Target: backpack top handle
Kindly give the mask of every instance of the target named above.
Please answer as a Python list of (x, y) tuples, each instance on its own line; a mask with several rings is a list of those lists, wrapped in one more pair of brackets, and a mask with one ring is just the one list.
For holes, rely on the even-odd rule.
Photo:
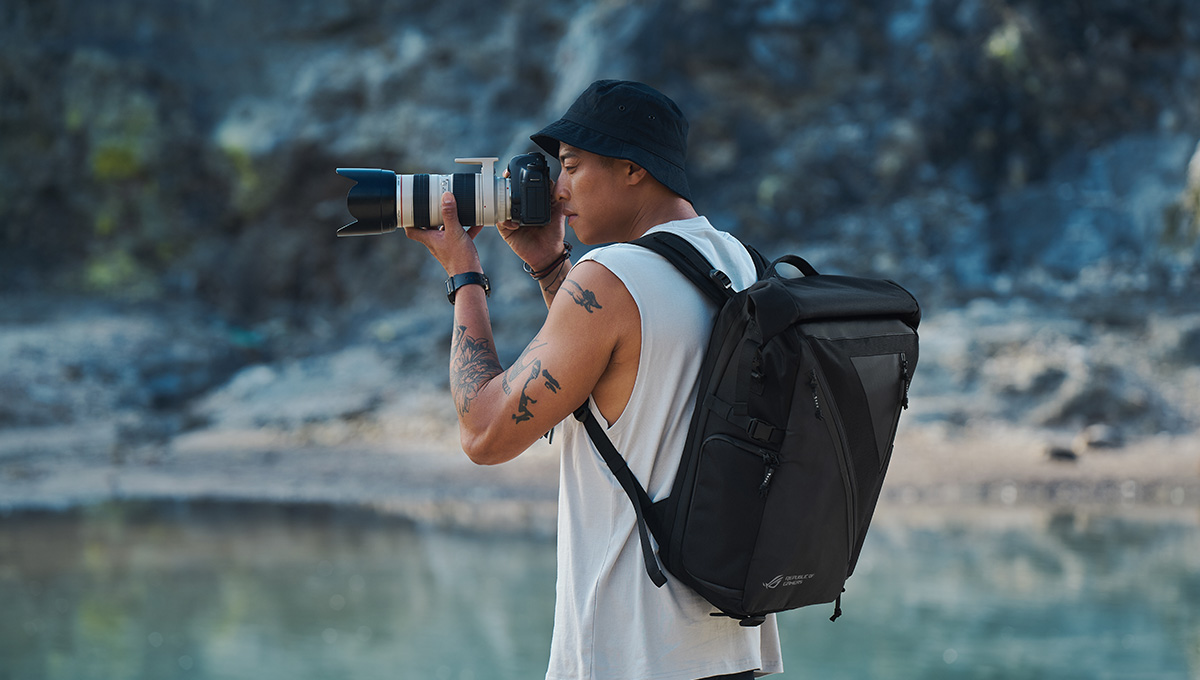
[(781, 264), (789, 265), (797, 270), (806, 277), (819, 276), (819, 272), (806, 260), (801, 257), (789, 254), (781, 257), (770, 264), (769, 270), (774, 271), (776, 275), (785, 278), (798, 278), (787, 271), (780, 271), (777, 267)]

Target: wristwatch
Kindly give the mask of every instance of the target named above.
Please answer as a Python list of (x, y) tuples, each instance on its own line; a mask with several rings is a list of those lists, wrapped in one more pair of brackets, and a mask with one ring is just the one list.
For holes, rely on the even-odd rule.
[(458, 289), (466, 285), (476, 284), (482, 286), (486, 296), (490, 296), (490, 284), (488, 278), (483, 274), (479, 272), (467, 272), (452, 276), (446, 280), (446, 285), (447, 297), (451, 304), (455, 304), (455, 299)]

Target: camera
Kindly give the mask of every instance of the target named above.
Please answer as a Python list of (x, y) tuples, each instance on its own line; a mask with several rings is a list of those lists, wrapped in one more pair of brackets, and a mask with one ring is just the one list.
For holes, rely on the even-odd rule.
[(481, 165), (482, 173), (428, 174), (400, 174), (384, 169), (338, 168), (336, 173), (356, 182), (347, 194), (347, 209), (356, 220), (337, 230), (338, 237), (383, 234), (400, 228), (435, 229), (442, 226), (440, 196), (447, 191), (452, 192), (456, 199), (458, 219), (463, 226), (494, 225), (510, 219), (522, 226), (541, 226), (550, 222), (552, 189), (548, 163), (541, 153), (514, 156), (508, 164), (509, 177), (495, 176), (496, 157), (456, 158), (457, 163)]

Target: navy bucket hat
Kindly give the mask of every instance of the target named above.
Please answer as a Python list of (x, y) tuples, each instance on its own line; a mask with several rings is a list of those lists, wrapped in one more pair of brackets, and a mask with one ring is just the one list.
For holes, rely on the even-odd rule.
[(672, 100), (651, 87), (637, 82), (613, 80), (600, 80), (589, 86), (561, 118), (530, 137), (536, 144), (557, 159), (560, 142), (599, 155), (632, 161), (643, 168), (658, 181), (691, 203), (690, 191), (685, 171), (688, 124), (684, 115)]

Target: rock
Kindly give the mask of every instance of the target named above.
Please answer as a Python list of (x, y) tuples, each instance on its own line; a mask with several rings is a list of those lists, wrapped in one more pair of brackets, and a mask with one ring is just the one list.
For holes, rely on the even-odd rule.
[(1034, 422), (1050, 427), (1071, 426), (1082, 427), (1104, 423), (1122, 423), (1148, 434), (1179, 428), (1179, 415), (1161, 399), (1157, 390), (1127, 369), (1109, 363), (1097, 362), (1083, 365), (1066, 380), (1056, 394), (1032, 413)]
[[(414, 413), (439, 437), (454, 427), (414, 407), (423, 397), (444, 390), (449, 321), (438, 263), (401, 235), (338, 240), (348, 186), (334, 167), (388, 167), (403, 173), (456, 171), (453, 157), (526, 152), (529, 134), (560, 115), (588, 81), (605, 76), (643, 79), (674, 96), (691, 118), (690, 179), (700, 211), (770, 255), (799, 252), (824, 272), (893, 278), (914, 292), (926, 311), (911, 421), (960, 429), (989, 420), (1073, 431), (1104, 423), (1130, 438), (1200, 424), (1200, 329), (1195, 291), (1200, 290), (1197, 190), (1200, 178), (1200, 2), (1166, 0), (1136, 6), (1124, 0), (1096, 0), (1082, 15), (1076, 3), (800, 1), (629, 4), (620, 0), (486, 3), (465, 14), (452, 3), (279, 0), (237, 4), (40, 0), (7, 7), (0, 28), (0, 416), (0, 428), (51, 428), (63, 423), (117, 422), (117, 444), (153, 445), (188, 429), (205, 436), (264, 427), (344, 439)], [(544, 317), (543, 300), (494, 230), (476, 240), (494, 286), (491, 309), (502, 360), (514, 359)], [(124, 301), (19, 320), (16, 301), (39, 290)], [(204, 313), (177, 312), (199, 301)]]
[(404, 384), (404, 378), (372, 348), (352, 347), (329, 355), (288, 361), (277, 366), (255, 365), (243, 369), (227, 384), (207, 395), (195, 404), (191, 414), (209, 427), (228, 429), (253, 429), (267, 427), (286, 430), (297, 430), (308, 424), (352, 419), (368, 414)]
[(1079, 457), (1077, 453), (1070, 448), (1054, 445), (1049, 445), (1046, 449), (1046, 455), (1049, 460), (1055, 462), (1068, 462), (1073, 463), (1078, 461)]
[(922, 298), (960, 304), (981, 295), (1018, 294), (1062, 300), (1181, 296), (1199, 283), (1193, 188), (1185, 170), (1200, 134), (1200, 9), (1187, 0), (1162, 0), (1146, 10), (1120, 0), (1090, 2), (1086, 16), (1071, 4), (882, 3), (877, 0), (720, 3), (705, 0), (644, 6), (615, 1), (491, 4), (464, 15), (446, 4), (271, 1), (224, 6), (112, 0), (95, 7), (60, 0), (13, 6), (0, 28), (0, 192), (0, 285), (30, 290), (49, 285), (149, 298), (178, 293), (199, 297), (243, 322), (372, 305), (407, 306), (395, 293), (425, 283), (427, 255), (400, 238), (334, 241), (347, 186), (331, 172), (337, 166), (391, 167), (404, 172), (451, 172), (454, 156), (524, 152), (531, 132), (559, 115), (588, 81), (613, 76), (645, 79), (675, 97), (692, 118), (691, 181), (703, 212), (767, 249), (799, 241), (843, 270), (904, 278)]
[(170, 312), (122, 309), (40, 297), (22, 302), (6, 300), (2, 304), (12, 307), (27, 307), (30, 318), (0, 320), (0, 426), (19, 427), (53, 425), (107, 418), (126, 411), (170, 411), (223, 382), (254, 353), (251, 349), (239, 346), (220, 324), (215, 324), (193, 311), (172, 307)]
[(1179, 331), (1177, 343), (1168, 356), (1181, 366), (1200, 366), (1200, 318), (1185, 320)]
[(1168, 206), (1165, 216), (1166, 229), (1162, 238), (1165, 244), (1186, 250), (1200, 242), (1200, 144), (1198, 144), (1188, 164), (1186, 184), (1176, 203)]
[[(1200, 369), (1163, 360), (1178, 347), (1180, 327), (1190, 327), (1190, 317), (1154, 316), (1140, 326), (1112, 326), (1074, 321), (1019, 303), (998, 304), (979, 301), (963, 309), (931, 315), (922, 321), (922, 358), (911, 387), (911, 410), (904, 418), (945, 424), (996, 421), (1029, 424), (1057, 431), (1067, 429), (1084, 433), (1080, 442), (1092, 441), (1097, 446), (1116, 446), (1131, 438), (1167, 432), (1187, 432), (1200, 423), (1200, 401), (1195, 397), (1200, 380)], [(1075, 450), (1081, 454), (1086, 448), (1076, 443)]]
[(1123, 447), (1125, 443), (1125, 439), (1119, 428), (1103, 423), (1096, 423), (1084, 428), (1076, 437), (1071, 448), (1076, 452), (1082, 453), (1089, 450), (1102, 449), (1117, 449)]

